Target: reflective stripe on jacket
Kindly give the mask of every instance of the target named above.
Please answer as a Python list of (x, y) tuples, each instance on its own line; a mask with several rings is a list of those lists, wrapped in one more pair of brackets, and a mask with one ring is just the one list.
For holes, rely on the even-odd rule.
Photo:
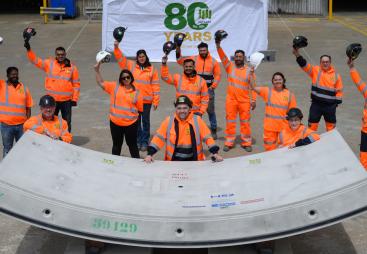
[(343, 86), (342, 81), (340, 75), (336, 71), (332, 65), (329, 70), (326, 71), (322, 70), (320, 66), (313, 66), (308, 63), (305, 67), (301, 68), (312, 78), (311, 98), (312, 100), (332, 104), (337, 103), (341, 103), (343, 94), (342, 89), (343, 91)]
[(176, 98), (181, 95), (185, 95), (189, 97), (193, 103), (192, 112), (200, 112), (202, 115), (206, 112), (208, 105), (209, 100), (208, 89), (204, 79), (198, 75), (193, 76), (195, 77), (190, 78), (185, 75), (175, 74), (173, 75), (169, 73), (168, 65), (162, 65), (161, 70), (161, 78), (168, 84), (176, 86)]
[(200, 55), (187, 57), (180, 57), (177, 61), (178, 64), (183, 65), (184, 60), (187, 59), (191, 59), (195, 61), (195, 68), (197, 72), (197, 74), (204, 78), (206, 82), (208, 87), (217, 88), (218, 84), (219, 84), (220, 80), (221, 73), (219, 64), (216, 60), (216, 59), (211, 56), (209, 52), (206, 58), (202, 58)]
[(288, 124), (286, 118), (287, 111), (291, 108), (296, 107), (296, 100), (294, 94), (289, 91), (288, 89), (284, 89), (279, 92), (272, 88), (266, 87), (259, 87), (260, 91), (259, 95), (264, 99), (265, 103), (264, 129), (266, 130), (279, 132)]
[(130, 70), (133, 74), (134, 78), (134, 84), (138, 90), (140, 90), (144, 103), (151, 104), (158, 106), (160, 101), (160, 86), (159, 82), (158, 73), (156, 69), (152, 65), (143, 69), (134, 61), (129, 60), (124, 56), (122, 52), (119, 48), (114, 48), (114, 54), (121, 69), (126, 69)]
[[(254, 73), (251, 75), (250, 71), (250, 67), (246, 65), (240, 68), (237, 68), (234, 63), (230, 62), (228, 58), (225, 54), (222, 48), (218, 48), (218, 53), (224, 67), (226, 71), (228, 76), (227, 80), (228, 84), (227, 89), (227, 96), (234, 98), (240, 102), (252, 102), (256, 101), (256, 94), (254, 91), (250, 91), (250, 87), (249, 82), (255, 82), (256, 78)], [(253, 84), (256, 86), (256, 83)]]
[[(203, 120), (198, 116), (191, 113), (186, 120), (181, 120), (175, 115), (167, 117), (163, 122), (152, 139), (150, 146), (154, 147), (155, 149), (160, 150), (166, 143), (165, 160), (171, 160), (176, 156), (177, 148), (195, 148), (191, 150), (194, 151), (193, 158), (196, 158), (198, 160), (205, 160), (203, 149), (203, 143), (207, 144), (209, 148), (216, 144), (215, 143), (212, 137), (209, 129)], [(194, 139), (197, 147), (192, 147), (192, 142), (190, 130), (190, 124), (194, 132)], [(178, 125), (179, 131), (177, 135), (175, 128), (175, 118)], [(185, 155), (190, 156), (188, 153), (184, 153), (181, 156), (182, 159)]]
[(31, 130), (40, 134), (46, 135), (52, 138), (56, 139), (60, 139), (66, 143), (70, 143), (72, 140), (72, 136), (69, 132), (68, 129), (68, 125), (66, 121), (61, 118), (63, 117), (55, 116), (54, 116), (53, 120), (45, 120), (43, 119), (41, 114), (37, 115), (30, 118), (24, 123), (23, 127), (24, 131)]
[(33, 101), (29, 91), (27, 87), (22, 83), (18, 83), (16, 87), (8, 83), (4, 80), (0, 80), (0, 122), (9, 125), (16, 125), (23, 124), (27, 120), (26, 111), (27, 108), (31, 108), (33, 105)]
[(47, 59), (43, 60), (37, 56), (32, 50), (27, 51), (28, 60), (37, 67), (41, 69), (46, 72), (45, 85), (46, 93), (54, 97), (56, 101), (63, 101), (72, 100), (77, 102), (79, 98), (80, 90), (80, 83), (78, 69), (72, 62), (70, 67), (65, 67), (65, 65), (58, 63), (56, 59), (52, 58)]

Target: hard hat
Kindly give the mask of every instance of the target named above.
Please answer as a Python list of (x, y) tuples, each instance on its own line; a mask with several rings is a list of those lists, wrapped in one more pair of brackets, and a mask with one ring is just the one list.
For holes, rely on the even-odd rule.
[(258, 52), (254, 52), (254, 53), (250, 55), (249, 60), (250, 65), (254, 67), (256, 70), (257, 68), (260, 64), (264, 58), (265, 57), (263, 53)]
[(176, 47), (175, 43), (171, 42), (173, 41), (167, 41), (169, 42), (165, 42), (163, 46), (163, 51), (167, 56), (174, 48), (175, 50), (175, 45)]
[(178, 97), (177, 98), (175, 103), (174, 104), (176, 108), (179, 104), (185, 104), (189, 106), (191, 109), (192, 107), (192, 102), (186, 95), (182, 95)]
[(303, 118), (303, 114), (299, 108), (291, 108), (287, 113), (286, 119), (289, 120), (291, 118), (297, 117), (301, 119)]
[(0, 44), (2, 44), (4, 40), (2, 39), (4, 38), (0, 37)]
[(219, 30), (215, 32), (215, 41), (218, 42), (222, 41), (224, 39), (228, 36), (228, 33), (226, 31), (222, 30)]
[(106, 63), (110, 61), (111, 59), (111, 54), (109, 52), (105, 51), (101, 51), (97, 53), (96, 57), (96, 61), (99, 62)]
[(54, 98), (52, 96), (48, 95), (45, 95), (41, 97), (39, 102), (39, 106), (44, 107), (52, 107), (56, 106), (56, 102)]
[(358, 57), (362, 50), (362, 48), (361, 44), (357, 43), (353, 43), (349, 45), (348, 46), (346, 49), (346, 54), (350, 59), (354, 60)]
[(24, 28), (23, 35), (24, 40), (28, 42), (29, 41), (31, 37), (36, 35), (36, 32), (34, 28), (27, 27), (25, 30)]
[(121, 42), (122, 38), (123, 39), (125, 31), (128, 29), (124, 27), (118, 27), (116, 28), (115, 28), (113, 32), (113, 37), (117, 40), (115, 41)]
[(186, 34), (182, 33), (178, 33), (174, 36), (174, 40), (175, 46), (180, 47), (182, 44), (186, 36)]
[(296, 36), (293, 40), (293, 48), (297, 49), (307, 47), (308, 43), (308, 41), (306, 37), (299, 35), (300, 36)]

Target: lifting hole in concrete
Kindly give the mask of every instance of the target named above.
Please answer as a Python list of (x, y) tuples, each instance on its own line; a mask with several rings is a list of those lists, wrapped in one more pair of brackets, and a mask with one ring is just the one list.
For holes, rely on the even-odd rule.
[(177, 229), (176, 230), (176, 236), (178, 237), (182, 237), (184, 234), (183, 229), (179, 228)]
[(317, 211), (313, 209), (308, 212), (309, 216), (309, 218), (314, 219), (317, 217)]
[(183, 188), (183, 186), (181, 185), (179, 185), (178, 188)]
[(43, 210), (43, 213), (44, 217), (50, 217), (51, 215), (51, 210), (46, 208), (46, 209)]

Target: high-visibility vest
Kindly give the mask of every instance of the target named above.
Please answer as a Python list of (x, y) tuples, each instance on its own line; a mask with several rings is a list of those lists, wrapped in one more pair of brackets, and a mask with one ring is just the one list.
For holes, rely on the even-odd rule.
[(187, 57), (181, 57), (177, 59), (177, 63), (181, 65), (182, 65), (185, 59), (191, 59), (195, 61), (195, 68), (197, 72), (197, 74), (204, 78), (206, 82), (208, 87), (216, 88), (218, 85), (220, 81), (220, 68), (219, 64), (216, 60), (216, 59), (211, 56), (209, 52), (206, 58), (202, 58), (200, 55)]
[(52, 96), (57, 101), (65, 101), (69, 100), (78, 101), (79, 97), (80, 89), (80, 83), (78, 71), (77, 67), (71, 63), (71, 67), (65, 67), (63, 63), (62, 65), (55, 60), (57, 59), (51, 58), (43, 60), (36, 56), (36, 54), (32, 50), (27, 52), (28, 57), (31, 62), (37, 67), (45, 71), (46, 72), (45, 85), (46, 93)]
[(140, 95), (140, 90), (127, 89), (123, 86), (116, 82), (112, 82), (106, 81), (104, 83), (105, 91), (110, 94), (110, 120), (117, 125), (122, 126), (128, 126), (134, 123), (138, 119), (139, 113), (143, 111), (142, 107), (142, 99)]
[(27, 119), (26, 112), (26, 108), (32, 107), (33, 102), (29, 91), (27, 87), (23, 83), (19, 83), (16, 88), (12, 85), (10, 85), (4, 80), (0, 80), (0, 122), (9, 125), (16, 125), (23, 124)]
[(341, 103), (342, 101), (343, 91), (342, 93), (343, 86), (342, 81), (340, 76), (332, 66), (326, 71), (322, 70), (320, 66), (313, 66), (308, 63), (305, 67), (301, 68), (311, 77), (312, 81), (311, 94), (311, 100), (315, 101), (332, 104), (337, 103)]
[(175, 85), (176, 89), (176, 98), (182, 95), (187, 95), (193, 103), (192, 112), (199, 112), (203, 115), (206, 111), (208, 106), (209, 98), (208, 89), (204, 79), (198, 75), (196, 75), (193, 77), (187, 77), (186, 75), (174, 74), (173, 76), (169, 74), (169, 70), (167, 65), (163, 65), (161, 69), (161, 75), (163, 80), (169, 84)]
[(72, 140), (72, 136), (68, 131), (68, 125), (66, 121), (61, 118), (63, 117), (55, 116), (54, 115), (53, 120), (45, 120), (43, 119), (41, 114), (39, 114), (39, 115), (31, 117), (25, 122), (23, 127), (24, 131), (31, 130), (40, 134), (46, 135), (54, 138), (63, 140), (65, 142), (70, 143)]
[(362, 94), (364, 98), (363, 119), (362, 117), (362, 131), (366, 133), (367, 133), (367, 87), (366, 83), (362, 80), (358, 72), (355, 68), (353, 68), (350, 70), (350, 74), (351, 78), (357, 87), (358, 89)]
[(143, 98), (143, 102), (147, 104), (152, 104), (158, 107), (160, 100), (160, 86), (159, 82), (158, 73), (154, 66), (152, 65), (143, 69), (134, 61), (128, 60), (127, 59), (119, 48), (114, 49), (114, 54), (121, 69), (126, 69), (130, 70), (133, 74), (134, 78), (134, 84), (136, 88), (140, 91)]
[(286, 118), (287, 111), (291, 108), (296, 107), (296, 102), (294, 94), (289, 91), (288, 89), (284, 89), (278, 92), (272, 88), (266, 87), (260, 87), (260, 96), (264, 97), (265, 103), (265, 110), (264, 125), (264, 129), (267, 130), (279, 132), (288, 124)]
[[(166, 143), (165, 160), (171, 160), (175, 157), (178, 157), (184, 158), (185, 154), (185, 148), (192, 148), (188, 151), (192, 151), (196, 154), (186, 154), (187, 156), (191, 156), (199, 160), (205, 160), (205, 156), (203, 152), (203, 143), (206, 143), (211, 148), (215, 143), (212, 137), (209, 129), (206, 125), (204, 121), (198, 116), (191, 113), (186, 120), (181, 120), (175, 115), (170, 116), (165, 119), (153, 137), (150, 146), (154, 147), (156, 150), (160, 150)], [(192, 147), (192, 137), (194, 138), (197, 147)], [(175, 126), (175, 118), (178, 125), (179, 133), (177, 133)], [(193, 136), (190, 132), (190, 124), (194, 131)], [(180, 133), (185, 137), (179, 137)], [(178, 156), (177, 156), (177, 152), (182, 153)]]
[(227, 95), (235, 99), (240, 102), (252, 102), (256, 101), (256, 93), (250, 89), (250, 82), (254, 82), (254, 86), (256, 86), (255, 81), (256, 80), (255, 75), (250, 73), (250, 67), (246, 65), (240, 68), (237, 68), (234, 63), (230, 62), (228, 58), (225, 54), (222, 48), (218, 48), (218, 53), (221, 59), (223, 65), (227, 73), (227, 80), (228, 84), (227, 89)]
[(303, 125), (299, 125), (301, 126), (296, 130), (295, 131), (290, 128), (288, 124), (279, 134), (278, 139), (278, 145), (281, 146), (288, 146), (296, 143), (299, 139), (303, 139), (307, 137), (309, 138), (311, 142), (315, 142), (315, 141), (320, 139), (319, 135), (314, 131), (310, 129)]

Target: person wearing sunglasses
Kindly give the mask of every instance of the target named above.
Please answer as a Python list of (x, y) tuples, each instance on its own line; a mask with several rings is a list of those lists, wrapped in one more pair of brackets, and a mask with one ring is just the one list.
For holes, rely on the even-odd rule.
[(122, 70), (119, 76), (119, 83), (112, 81), (104, 81), (100, 72), (100, 68), (101, 62), (98, 62), (94, 67), (96, 74), (96, 79), (97, 83), (104, 91), (110, 95), (110, 127), (113, 144), (112, 151), (112, 155), (120, 155), (124, 137), (129, 148), (130, 154), (132, 158), (140, 158), (137, 142), (137, 133), (139, 112), (140, 114), (143, 110), (143, 99), (139, 91), (135, 88), (133, 75), (129, 70), (125, 69)]

